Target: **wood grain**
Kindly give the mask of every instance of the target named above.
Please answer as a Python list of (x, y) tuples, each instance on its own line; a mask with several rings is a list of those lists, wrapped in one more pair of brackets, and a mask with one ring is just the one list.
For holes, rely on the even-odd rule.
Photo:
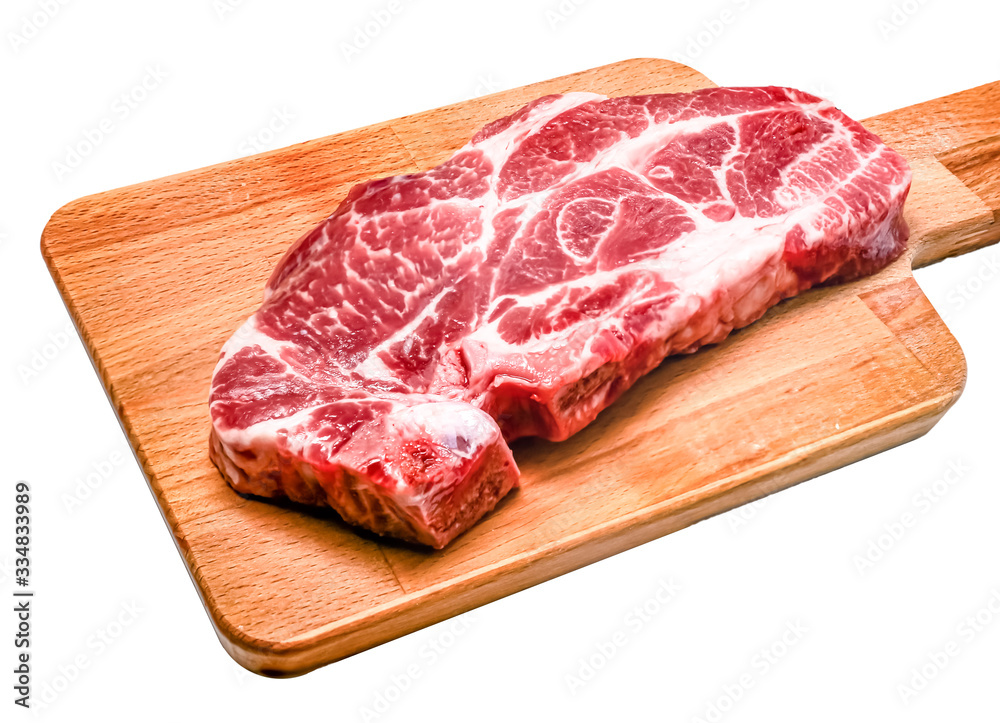
[(753, 326), (693, 356), (669, 359), (578, 435), (560, 444), (525, 439), (514, 446), (524, 485), (467, 534), (439, 553), (383, 541), (345, 526), (335, 515), (243, 499), (229, 489), (208, 459), (207, 395), (212, 370), (223, 342), (258, 305), (265, 280), (284, 249), (336, 207), (351, 185), (366, 178), (413, 171), (434, 165), (464, 143), (478, 127), (545, 93), (584, 89), (612, 95), (690, 90), (713, 85), (704, 75), (668, 61), (639, 58), (262, 154), (77, 200), (56, 212), (43, 233), (42, 252), (88, 347), (225, 648), (246, 668), (272, 676), (301, 673), (556, 576), (925, 433), (957, 398), (965, 381), (965, 365), (960, 349), (911, 277), (911, 267), (997, 241), (999, 99), (996, 83), (865, 122), (906, 153), (914, 166), (914, 185), (905, 211), (913, 234), (907, 255), (875, 277), (840, 287), (816, 290), (778, 306)]
[[(1000, 80), (944, 97), (873, 117), (865, 121), (865, 125), (910, 160), (935, 158), (979, 197), (994, 216), (994, 221), (1000, 221), (1000, 92)], [(961, 238), (949, 237), (944, 245), (922, 249), (913, 260), (917, 267), (997, 242), (997, 230), (988, 226)]]

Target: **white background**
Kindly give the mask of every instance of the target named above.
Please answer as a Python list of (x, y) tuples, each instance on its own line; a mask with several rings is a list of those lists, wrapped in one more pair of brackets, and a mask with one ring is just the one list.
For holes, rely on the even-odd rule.
[[(151, 3), (6, 1), (0, 15), (0, 240), (0, 425), (5, 464), (0, 505), (0, 596), (10, 601), (14, 480), (33, 484), (34, 699), (55, 698), (40, 716), (50, 720), (112, 719), (367, 720), (378, 705), (378, 720), (863, 720), (999, 720), (996, 688), (1000, 666), (1000, 617), (986, 606), (1000, 610), (1000, 493), (997, 455), (999, 252), (996, 246), (919, 272), (916, 278), (966, 350), (970, 377), (964, 396), (932, 432), (916, 441), (486, 607), (464, 618), (466, 629), (455, 637), (445, 622), (294, 680), (268, 680), (245, 672), (223, 652), (80, 341), (66, 332), (68, 316), (40, 257), (38, 238), (51, 213), (76, 197), (246, 155), (253, 146), (276, 147), (631, 57), (684, 57), (720, 85), (788, 84), (826, 95), (857, 119), (1000, 79), (996, 41), (1000, 4), (984, 2), (725, 0), (704, 3), (613, 0), (484, 3), (399, 0), (399, 11), (356, 53), (344, 53), (384, 1), (338, 4), (247, 0), (232, 7), (210, 0)], [(0, 720), (13, 720), (13, 613), (0, 615)], [(93, 150), (65, 173), (55, 165), (105, 118), (112, 124)], [(898, 540), (882, 537), (882, 559), (861, 572), (856, 562), (907, 512), (916, 520)], [(132, 109), (116, 100), (143, 81), (150, 67), (166, 74)], [(899, 692), (926, 663), (934, 678), (914, 697)], [(80, 504), (66, 504), (89, 474), (96, 489)], [(957, 652), (939, 672), (930, 657), (951, 642)], [(654, 597), (663, 580), (679, 587), (665, 605)], [(985, 623), (970, 636), (962, 621), (978, 612)], [(641, 625), (628, 613), (638, 606), (653, 611)], [(594, 676), (582, 668), (586, 659), (602, 666)], [(805, 629), (781, 642), (789, 623)], [(917, 498), (937, 482), (942, 493)], [(570, 675), (589, 678), (574, 690)], [(773, 647), (773, 664), (759, 656)]]

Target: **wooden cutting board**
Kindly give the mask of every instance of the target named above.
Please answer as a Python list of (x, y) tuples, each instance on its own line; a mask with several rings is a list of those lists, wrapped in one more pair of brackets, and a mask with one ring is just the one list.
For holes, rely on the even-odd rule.
[(356, 533), (335, 517), (241, 498), (229, 489), (208, 458), (209, 419), (206, 400), (213, 368), (222, 344), (259, 303), (266, 278), (285, 248), (334, 209), (352, 184), (369, 178), (427, 169), (444, 159), (484, 124), (545, 93), (585, 90), (609, 95), (685, 91), (714, 85), (701, 74), (674, 62), (638, 58), (242, 159), (79, 199), (58, 210), (42, 233), (42, 252), (84, 339), (225, 648), (245, 667), (270, 676), (302, 673), (619, 552), (925, 433), (957, 398), (966, 379), (963, 353), (912, 278), (910, 268), (994, 242), (1000, 237), (1000, 82), (871, 119), (865, 124), (911, 160), (915, 177), (905, 213), (913, 231), (908, 255), (878, 275), (849, 285), (809, 292), (770, 311), (763, 320), (712, 348), (665, 362), (582, 432), (563, 444), (529, 440), (514, 444), (524, 486), (444, 551), (430, 552)]

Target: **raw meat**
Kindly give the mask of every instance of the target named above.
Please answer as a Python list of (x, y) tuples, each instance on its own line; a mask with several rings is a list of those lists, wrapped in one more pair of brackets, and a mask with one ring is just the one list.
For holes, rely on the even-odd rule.
[(881, 269), (902, 252), (909, 232), (901, 214), (911, 175), (904, 159), (828, 102), (791, 88), (712, 88), (691, 93), (609, 98), (587, 93), (546, 96), (483, 128), (445, 163), (424, 172), (357, 184), (332, 215), (296, 242), (272, 273), (261, 306), (223, 348), (211, 388), (211, 459), (239, 492), (332, 507), (347, 521), (384, 534), (440, 548), (479, 519), (519, 482), (507, 441), (526, 434), (560, 441), (579, 430), (668, 354), (692, 352), (759, 318), (771, 306), (816, 284), (848, 280)]

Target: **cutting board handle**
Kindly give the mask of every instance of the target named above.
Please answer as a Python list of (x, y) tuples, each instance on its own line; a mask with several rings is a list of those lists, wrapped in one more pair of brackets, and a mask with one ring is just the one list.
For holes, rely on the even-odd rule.
[(927, 265), (951, 256), (962, 254), (1000, 241), (1000, 81), (974, 88), (870, 118), (863, 124), (915, 164), (939, 163), (975, 197), (985, 217), (975, 230), (967, 227), (960, 232), (956, 227), (928, 230), (912, 257), (914, 267)]

